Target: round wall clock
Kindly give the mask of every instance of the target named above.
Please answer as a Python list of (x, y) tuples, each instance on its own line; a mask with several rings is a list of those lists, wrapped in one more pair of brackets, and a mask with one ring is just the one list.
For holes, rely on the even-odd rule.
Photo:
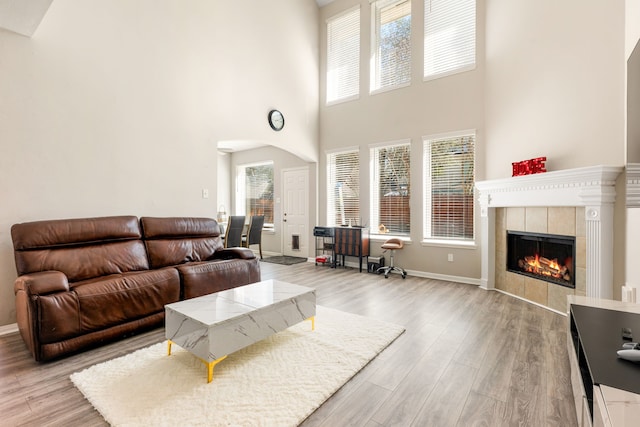
[(284, 117), (280, 111), (276, 110), (271, 110), (268, 114), (268, 120), (269, 124), (273, 130), (278, 131), (282, 130), (285, 122)]

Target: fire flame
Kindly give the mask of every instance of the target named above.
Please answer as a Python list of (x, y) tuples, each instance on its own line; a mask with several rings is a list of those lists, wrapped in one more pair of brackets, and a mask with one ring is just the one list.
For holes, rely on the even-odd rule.
[(532, 262), (528, 262), (529, 265), (535, 267), (540, 268), (541, 266), (539, 262), (539, 254), (536, 254), (535, 256), (535, 260)]
[(550, 276), (558, 278), (561, 277), (561, 271), (562, 269), (558, 263), (557, 259), (552, 260), (548, 260), (546, 264), (546, 269), (541, 263), (539, 254), (535, 254), (535, 259), (526, 261), (527, 267), (528, 265), (527, 271), (532, 272), (538, 274)]
[[(538, 269), (542, 267), (540, 263), (539, 257), (539, 253), (535, 255), (535, 260), (531, 262), (528, 262), (529, 265)], [(560, 266), (557, 261), (557, 259), (554, 259), (549, 262), (548, 266), (553, 269), (560, 270)]]

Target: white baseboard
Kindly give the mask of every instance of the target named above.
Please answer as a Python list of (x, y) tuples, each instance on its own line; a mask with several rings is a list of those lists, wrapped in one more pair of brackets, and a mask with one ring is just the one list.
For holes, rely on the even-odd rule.
[(0, 336), (18, 332), (18, 328), (17, 323), (13, 323), (8, 325), (0, 326)]
[[(405, 269), (407, 275), (412, 276), (426, 278), (465, 284), (475, 285), (479, 286), (481, 279), (470, 278), (461, 276), (456, 276), (433, 273), (413, 270), (409, 270)], [(352, 261), (347, 261), (345, 264), (346, 267), (359, 268), (359, 263)], [(367, 271), (367, 263), (363, 259), (363, 272)], [(390, 274), (401, 274), (398, 272), (394, 271)]]
[[(263, 251), (263, 257), (278, 256), (282, 256), (282, 253), (278, 252), (275, 252)], [(257, 258), (258, 256), (259, 258), (259, 251), (254, 249), (252, 249)]]
[(408, 275), (444, 281), (474, 285), (479, 286), (480, 284), (480, 279), (459, 276), (445, 275), (441, 274), (418, 271), (412, 270), (406, 270)]

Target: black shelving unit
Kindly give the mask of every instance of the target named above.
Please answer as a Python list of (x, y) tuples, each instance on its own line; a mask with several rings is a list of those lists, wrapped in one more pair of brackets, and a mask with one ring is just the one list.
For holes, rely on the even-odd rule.
[(334, 267), (335, 257), (335, 252), (334, 227), (314, 227), (315, 245), (315, 265), (322, 265)]

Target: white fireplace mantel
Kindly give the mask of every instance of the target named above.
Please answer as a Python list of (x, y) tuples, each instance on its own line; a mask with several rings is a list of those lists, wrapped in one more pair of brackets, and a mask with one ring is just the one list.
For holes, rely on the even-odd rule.
[(613, 294), (613, 243), (615, 188), (617, 178), (624, 168), (609, 166), (595, 166), (521, 176), (503, 179), (477, 182), (476, 187), (479, 192), (481, 223), (481, 287), (485, 289), (494, 289), (495, 279), (495, 207), (585, 207), (587, 253), (586, 290), (587, 296), (611, 299)]

